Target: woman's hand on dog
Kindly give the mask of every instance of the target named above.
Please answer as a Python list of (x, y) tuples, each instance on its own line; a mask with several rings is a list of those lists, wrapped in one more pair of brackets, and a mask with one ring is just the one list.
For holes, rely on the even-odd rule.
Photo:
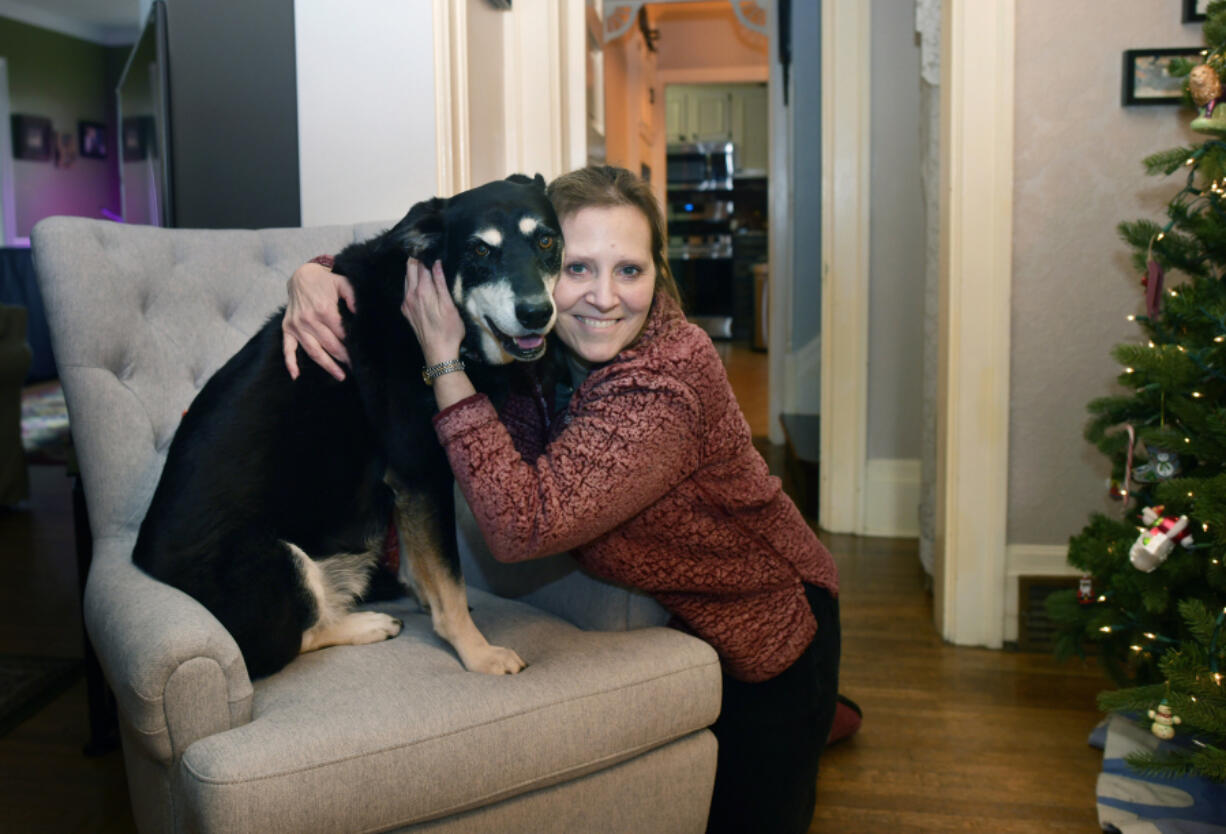
[(465, 326), (447, 288), (441, 262), (436, 261), (431, 269), (418, 260), (410, 258), (407, 265), (402, 312), (412, 327), (422, 347), (427, 365), (433, 365), (459, 358), (460, 345), (465, 335)]
[(298, 268), (288, 281), (288, 304), (282, 321), (284, 361), (292, 379), (297, 379), (300, 373), (296, 353), (300, 345), (308, 356), (337, 380), (345, 380), (345, 372), (338, 362), (348, 364), (349, 358), (343, 343), (345, 334), (337, 302), (343, 297), (351, 311), (357, 311), (353, 288), (345, 278), (316, 263), (308, 263)]

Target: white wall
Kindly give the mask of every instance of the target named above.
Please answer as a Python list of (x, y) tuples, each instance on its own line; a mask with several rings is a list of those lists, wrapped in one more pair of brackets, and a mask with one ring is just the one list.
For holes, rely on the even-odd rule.
[(873, 0), (871, 15), (871, 149), (869, 318), (865, 492), (862, 531), (866, 535), (917, 536), (919, 529), (921, 426), (923, 389), (925, 225), (921, 175), (919, 70), (920, 52), (915, 36), (914, 5), (893, 0)]
[(920, 178), (919, 48), (915, 40), (914, 7), (896, 0), (874, 0), (872, 7), (872, 64), (869, 345), (867, 454), (869, 459), (913, 460), (920, 458), (924, 291), (923, 268), (925, 255), (924, 210)]
[(1119, 505), (1106, 499), (1110, 462), (1083, 438), (1089, 400), (1117, 391), (1114, 381), (1121, 368), (1109, 354), (1115, 344), (1138, 339), (1141, 331), (1124, 317), (1145, 310), (1140, 279), (1130, 262), (1131, 249), (1117, 237), (1118, 222), (1146, 218), (1163, 223), (1166, 204), (1186, 181), (1183, 172), (1166, 177), (1146, 177), (1141, 160), (1151, 153), (1206, 140), (1188, 129), (1192, 111), (1173, 106), (1123, 107), (1120, 102), (1122, 52), (1129, 48), (1203, 46), (1200, 26), (1181, 23), (1180, 3), (1118, 0), (1105, 17), (1099, 4), (1066, 3), (1061, 0), (1027, 0), (1017, 3), (1016, 44), (1016, 113), (1008, 543), (1062, 546), (1088, 522), (1091, 511), (1119, 514)]
[(433, 3), (396, 0), (364, 0), (359, 4), (335, 0), (295, 0), (295, 20), (302, 222), (304, 226), (399, 219), (413, 203), (434, 196), (437, 183), (435, 133)]

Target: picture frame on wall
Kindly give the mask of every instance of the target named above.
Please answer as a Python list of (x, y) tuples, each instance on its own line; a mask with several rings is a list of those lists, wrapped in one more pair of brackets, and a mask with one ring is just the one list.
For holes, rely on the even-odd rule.
[(15, 114), (11, 115), (13, 155), (15, 159), (34, 161), (46, 161), (51, 159), (53, 151), (53, 140), (51, 120), (45, 117)]
[(107, 159), (107, 134), (106, 125), (102, 123), (89, 121), (79, 121), (78, 126), (78, 139), (80, 156), (84, 158), (101, 159)]
[(1184, 102), (1183, 90), (1184, 78), (1171, 76), (1168, 71), (1173, 58), (1198, 59), (1202, 50), (1199, 46), (1174, 48), (1138, 49), (1126, 50), (1123, 54), (1122, 106), (1151, 105), (1178, 105)]
[(1183, 11), (1182, 22), (1187, 23), (1195, 23), (1204, 22), (1207, 17), (1207, 8), (1210, 0), (1183, 0)]

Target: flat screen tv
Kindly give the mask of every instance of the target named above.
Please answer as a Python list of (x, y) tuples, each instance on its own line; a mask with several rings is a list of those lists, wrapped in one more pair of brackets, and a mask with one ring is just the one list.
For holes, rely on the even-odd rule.
[(169, 227), (174, 225), (170, 160), (169, 125), (170, 115), (166, 9), (164, 0), (154, 0), (145, 25), (127, 60), (116, 89), (118, 113), (121, 210), (124, 222)]

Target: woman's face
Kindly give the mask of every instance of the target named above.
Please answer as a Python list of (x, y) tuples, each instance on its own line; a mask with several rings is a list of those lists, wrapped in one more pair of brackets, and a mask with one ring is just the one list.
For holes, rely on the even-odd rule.
[(563, 266), (554, 294), (558, 315), (555, 332), (574, 354), (589, 364), (609, 361), (637, 337), (645, 322), (653, 300), (655, 277), (649, 222), (637, 208), (624, 205), (587, 207), (561, 219), (564, 242)]

